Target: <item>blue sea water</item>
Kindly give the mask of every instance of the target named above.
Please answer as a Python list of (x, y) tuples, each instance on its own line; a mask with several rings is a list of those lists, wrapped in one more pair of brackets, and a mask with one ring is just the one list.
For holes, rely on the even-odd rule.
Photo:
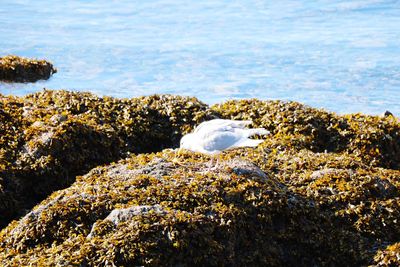
[(387, 109), (400, 116), (400, 7), (400, 1), (378, 0), (356, 0), (352, 1), (328, 0), (281, 0), (277, 1), (255, 0), (211, 0), (195, 1), (173, 0), (126, 1), (98, 0), (65, 1), (61, 0), (0, 0), (0, 55), (13, 54), (29, 57), (49, 59), (59, 70), (50, 80), (24, 84), (12, 84), (0, 83), (0, 93), (22, 95), (46, 88), (90, 91), (100, 95), (110, 95), (118, 97), (130, 97), (160, 93), (166, 93), (195, 96), (209, 104), (220, 102), (230, 99), (251, 98), (293, 100), (340, 113), (361, 112), (372, 114), (381, 114)]

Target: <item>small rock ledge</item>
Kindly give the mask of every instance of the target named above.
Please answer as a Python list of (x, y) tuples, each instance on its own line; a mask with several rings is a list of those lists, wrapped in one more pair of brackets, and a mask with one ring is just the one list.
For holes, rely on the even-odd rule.
[(13, 82), (35, 82), (39, 80), (45, 80), (49, 79), (51, 75), (57, 72), (57, 69), (53, 67), (52, 63), (45, 60), (30, 59), (12, 55), (7, 55), (9, 56), (0, 57), (0, 81)]

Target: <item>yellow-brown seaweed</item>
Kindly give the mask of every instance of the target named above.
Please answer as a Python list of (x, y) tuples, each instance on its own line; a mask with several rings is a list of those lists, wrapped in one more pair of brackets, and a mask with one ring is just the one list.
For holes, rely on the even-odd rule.
[(53, 67), (52, 63), (45, 60), (39, 60), (26, 58), (13, 55), (8, 55), (0, 58), (0, 81), (13, 82), (34, 82), (41, 79), (47, 80), (53, 74), (57, 72), (57, 69)]
[(153, 96), (130, 99), (101, 98), (89, 93), (76, 93), (64, 91), (44, 91), (21, 98), (1, 96), (0, 101), (0, 174), (3, 191), (17, 199), (11, 203), (17, 207), (10, 210), (8, 202), (0, 203), (0, 226), (4, 226), (8, 222), (56, 190), (70, 185), (75, 179), (76, 175), (83, 174), (93, 167), (121, 159), (132, 153), (157, 151), (177, 144), (182, 134), (190, 130), (198, 123), (211, 117), (213, 112), (209, 111), (206, 105), (193, 98), (174, 96)]
[[(394, 116), (381, 117), (358, 114), (341, 116), (293, 102), (250, 100), (231, 101), (210, 107), (193, 98), (158, 95), (131, 99), (101, 98), (91, 94), (62, 91), (45, 91), (21, 98), (2, 97), (0, 102), (1, 132), (0, 212), (6, 212), (9, 207), (23, 208), (47, 198), (18, 221), (12, 222), (0, 232), (0, 263), (5, 266), (24, 265), (76, 265), (99, 266), (173, 265), (302, 266), (395, 266), (399, 264), (400, 170), (400, 123)], [(210, 157), (187, 151), (178, 156), (170, 147), (176, 147), (180, 137), (202, 121), (216, 117), (233, 119), (251, 119), (254, 127), (265, 127), (273, 133), (258, 147), (237, 149), (219, 154), (219, 167), (209, 171)], [(20, 211), (7, 219), (24, 214)], [(32, 195), (21, 195), (29, 191)]]

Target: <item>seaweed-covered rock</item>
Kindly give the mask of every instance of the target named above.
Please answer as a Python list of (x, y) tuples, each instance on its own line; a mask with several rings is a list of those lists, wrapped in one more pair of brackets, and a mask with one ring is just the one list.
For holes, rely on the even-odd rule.
[(220, 265), (271, 265), (275, 266), (290, 265), (356, 265), (365, 262), (367, 240), (347, 227), (339, 227), (329, 219), (331, 215), (320, 211), (315, 203), (290, 192), (286, 186), (264, 173), (252, 163), (238, 158), (221, 161), (217, 170), (208, 170), (208, 158), (197, 154), (187, 153), (176, 159), (174, 151), (166, 150), (156, 154), (145, 154), (133, 157), (112, 165), (91, 170), (87, 175), (81, 177), (69, 188), (55, 193), (18, 222), (14, 222), (0, 233), (0, 261), (4, 266), (33, 264), (38, 265), (133, 266), (140, 265), (163, 266)]
[(342, 139), (337, 127), (347, 127), (344, 118), (336, 116), (335, 114), (312, 108), (296, 102), (270, 101), (263, 101), (255, 99), (250, 100), (228, 101), (222, 104), (215, 105), (211, 108), (219, 113), (224, 118), (240, 120), (253, 120), (254, 126), (263, 127), (270, 131), (277, 139), (284, 142), (291, 147), (304, 148), (317, 152), (334, 152), (344, 150), (346, 142)]
[(49, 61), (43, 60), (30, 59), (16, 56), (12, 55), (7, 55), (9, 56), (0, 57), (0, 80), (4, 81), (13, 82), (34, 82), (42, 79), (47, 80), (53, 74), (57, 72), (57, 71)]
[[(400, 123), (394, 116), (338, 115), (292, 102), (251, 100), (231, 101), (210, 108), (196, 99), (173, 96), (153, 96), (130, 99), (100, 98), (92, 94), (61, 91), (45, 91), (22, 98), (8, 97), (0, 98), (0, 165), (0, 211), (5, 224), (57, 189), (67, 188), (54, 193), (19, 221), (13, 222), (0, 233), (0, 261), (2, 265), (78, 265), (87, 266), (110, 265), (261, 265), (332, 266), (399, 265), (398, 255), (400, 204)], [(254, 127), (265, 127), (272, 132), (258, 148), (243, 148), (225, 152), (218, 156), (219, 168), (209, 169), (209, 157), (189, 152), (178, 155), (168, 147), (176, 147), (181, 136), (203, 121), (216, 117), (236, 119), (251, 119)], [(131, 154), (162, 151), (155, 154)], [(108, 164), (122, 158), (127, 158), (117, 163)]]
[(265, 127), (273, 133), (276, 139), (282, 142), (280, 146), (300, 148), (305, 148), (317, 152), (347, 152), (369, 165), (395, 169), (400, 169), (400, 122), (393, 116), (387, 116), (381, 117), (356, 114), (341, 116), (321, 110), (316, 109), (294, 102), (272, 101), (262, 101), (254, 99), (251, 100), (229, 101), (225, 103), (215, 105), (211, 108), (225, 118), (247, 120), (252, 119), (255, 127)]
[(20, 215), (54, 191), (65, 187), (74, 182), (76, 175), (83, 174), (93, 167), (121, 159), (132, 153), (158, 151), (166, 147), (172, 147), (177, 145), (182, 134), (190, 130), (201, 121), (212, 118), (212, 114), (206, 105), (193, 98), (174, 96), (152, 96), (129, 99), (101, 98), (89, 93), (76, 93), (64, 91), (43, 91), (23, 98), (9, 97), (0, 97), (0, 178), (0, 198), (8, 198), (6, 202), (0, 202), (0, 226), (3, 226), (16, 216)]
[(396, 267), (394, 266), (399, 266), (400, 258), (400, 243), (396, 243), (386, 247), (384, 250), (380, 250), (377, 254), (374, 259), (375, 260), (374, 265), (377, 266), (391, 266)]

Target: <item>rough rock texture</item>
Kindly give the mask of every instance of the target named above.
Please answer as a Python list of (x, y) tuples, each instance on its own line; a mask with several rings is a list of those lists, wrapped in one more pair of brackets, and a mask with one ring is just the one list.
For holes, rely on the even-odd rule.
[[(194, 99), (168, 96), (155, 96), (126, 100), (102, 98), (89, 94), (60, 91), (47, 91), (23, 98), (2, 97), (0, 103), (0, 212), (12, 218), (27, 212), (20, 210), (16, 215), (9, 212), (35, 203), (57, 189), (66, 188), (55, 192), (18, 221), (11, 222), (0, 234), (0, 265), (9, 266), (19, 265), (104, 266), (171, 265), (175, 266), (208, 265), (265, 266), (398, 266), (400, 262), (399, 250), (400, 234), (400, 122), (393, 116), (380, 117), (357, 114), (341, 116), (292, 102), (248, 100), (227, 102), (210, 108)], [(219, 168), (209, 169), (210, 157), (186, 151), (178, 156), (174, 150), (164, 148), (176, 146), (181, 135), (189, 131), (198, 123), (214, 116), (235, 119), (253, 119), (253, 127), (265, 127), (273, 133), (256, 149), (246, 148), (224, 152), (219, 157)], [(158, 151), (162, 152), (133, 155), (128, 154)], [(97, 165), (85, 175), (76, 177)], [(107, 163), (127, 157), (116, 163)]]
[(36, 82), (34, 81), (45, 79), (45, 80), (49, 79), (51, 75), (57, 72), (57, 71), (49, 61), (43, 60), (30, 59), (16, 56), (12, 55), (7, 55), (9, 56), (0, 57), (0, 80), (10, 82)]

